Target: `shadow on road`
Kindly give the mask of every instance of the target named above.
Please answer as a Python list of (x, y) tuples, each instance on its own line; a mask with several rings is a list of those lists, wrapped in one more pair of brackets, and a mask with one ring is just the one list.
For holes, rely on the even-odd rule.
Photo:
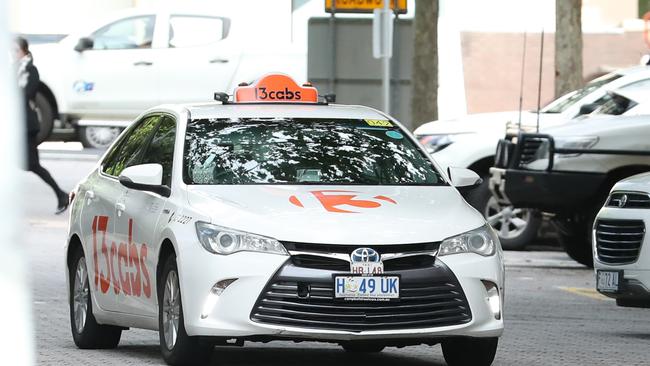
[[(257, 347), (253, 345), (242, 347), (215, 347), (209, 365), (248, 366), (265, 366), (269, 365), (300, 366), (307, 364), (311, 366), (351, 365), (368, 364), (375, 366), (389, 365), (412, 366), (444, 366), (444, 362), (432, 362), (431, 357), (421, 358), (403, 354), (397, 354), (390, 352), (393, 348), (389, 348), (383, 352), (375, 354), (358, 354), (348, 353), (338, 348), (330, 348), (326, 349), (295, 346), (295, 348), (279, 347)], [(118, 353), (122, 356), (129, 356), (147, 363), (159, 361), (162, 365), (163, 362), (158, 345), (147, 345), (145, 346), (119, 346), (116, 350), (104, 351)], [(435, 349), (431, 349), (432, 355)]]

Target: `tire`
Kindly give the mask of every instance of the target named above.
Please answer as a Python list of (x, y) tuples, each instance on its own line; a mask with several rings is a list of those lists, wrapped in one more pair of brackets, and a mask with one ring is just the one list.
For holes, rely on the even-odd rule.
[(385, 346), (378, 344), (367, 343), (357, 342), (351, 342), (349, 343), (342, 343), (341, 345), (343, 349), (347, 352), (354, 353), (377, 353), (382, 352)]
[(105, 127), (85, 126), (81, 126), (78, 131), (79, 139), (84, 147), (89, 148), (103, 149), (108, 148), (119, 135), (121, 133), (122, 129), (118, 127)]
[(54, 111), (53, 107), (46, 96), (42, 93), (38, 92), (35, 97), (33, 106), (36, 113), (39, 121), (40, 129), (37, 135), (37, 141), (39, 144), (44, 141), (51, 136), (53, 130), (54, 124)]
[(541, 215), (536, 210), (524, 209), (517, 209), (511, 206), (506, 207), (499, 204), (496, 199), (489, 190), (489, 177), (483, 177), (483, 183), (475, 189), (467, 193), (466, 198), (467, 202), (484, 215), (486, 219), (497, 214), (501, 215), (499, 219), (489, 222), (498, 234), (502, 248), (508, 250), (523, 250), (531, 242), (536, 239), (539, 228), (542, 222)]
[(573, 260), (590, 268), (593, 268), (592, 232), (592, 227), (594, 220), (595, 214), (593, 215), (588, 215), (589, 219), (582, 219), (569, 222), (563, 222), (560, 226), (558, 238), (560, 243), (566, 252)]
[[(207, 363), (210, 357), (212, 350), (212, 345), (202, 344), (198, 337), (191, 337), (187, 335), (184, 325), (184, 319), (182, 303), (180, 293), (180, 285), (175, 255), (170, 255), (165, 262), (158, 287), (159, 319), (159, 336), (161, 352), (166, 363), (173, 366), (190, 365), (199, 365)], [(173, 338), (173, 333), (167, 332), (173, 328), (177, 337)]]
[(491, 365), (495, 357), (498, 345), (498, 338), (453, 338), (442, 342), (442, 349), (445, 360), (449, 366), (487, 366)]
[(85, 258), (83, 251), (80, 246), (75, 253), (72, 261), (72, 265), (69, 269), (70, 281), (69, 299), (70, 311), (70, 323), (74, 342), (79, 349), (110, 349), (118, 347), (121, 335), (122, 328), (108, 325), (101, 325), (97, 323), (92, 310), (92, 299), (90, 285)]

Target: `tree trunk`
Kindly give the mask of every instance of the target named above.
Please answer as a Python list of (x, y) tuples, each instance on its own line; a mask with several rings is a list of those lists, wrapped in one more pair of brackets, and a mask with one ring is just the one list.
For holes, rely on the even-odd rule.
[(414, 28), (414, 53), (412, 73), (412, 125), (414, 129), (426, 122), (436, 120), (438, 113), (437, 103), (438, 89), (438, 49), (437, 45), (438, 11), (438, 0), (416, 0)]
[(556, 0), (556, 22), (555, 45), (555, 96), (558, 97), (578, 88), (583, 85), (583, 67), (582, 56), (583, 46), (581, 24), (581, 12), (582, 0)]

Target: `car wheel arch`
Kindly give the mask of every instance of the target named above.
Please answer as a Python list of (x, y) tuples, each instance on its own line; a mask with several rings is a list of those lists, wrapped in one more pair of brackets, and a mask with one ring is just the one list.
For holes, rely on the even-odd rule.
[(66, 256), (66, 261), (68, 268), (72, 268), (73, 264), (71, 261), (72, 261), (74, 257), (74, 253), (80, 248), (82, 252), (86, 253), (85, 252), (81, 240), (77, 234), (72, 234), (72, 235), (68, 243), (67, 251)]
[(494, 166), (494, 162), (495, 156), (488, 156), (480, 159), (474, 162), (468, 166), (468, 170), (469, 169), (477, 173), (481, 177), (485, 177), (489, 175), (489, 169)]
[[(173, 255), (177, 256), (177, 250), (171, 239), (166, 238), (162, 241), (158, 255), (158, 260), (156, 266), (156, 283), (159, 285), (157, 289), (158, 290), (161, 283), (160, 279), (161, 279), (163, 268), (166, 261), (169, 256)], [(159, 291), (156, 292), (159, 293)]]
[(59, 118), (59, 114), (58, 105), (57, 99), (52, 90), (48, 85), (41, 81), (40, 83), (39, 81), (38, 92), (39, 92), (43, 94), (49, 102), (52, 108), (54, 116), (55, 119)]

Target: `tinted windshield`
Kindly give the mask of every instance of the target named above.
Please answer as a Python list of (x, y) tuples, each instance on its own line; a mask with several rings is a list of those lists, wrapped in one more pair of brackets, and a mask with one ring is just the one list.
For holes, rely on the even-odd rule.
[(581, 100), (602, 86), (615, 80), (622, 76), (618, 74), (608, 74), (589, 83), (584, 87), (575, 91), (566, 94), (550, 103), (539, 111), (543, 113), (562, 113), (573, 105)]
[(184, 161), (184, 179), (187, 184), (301, 184), (346, 185), (350, 184), (367, 185), (445, 185), (440, 175), (422, 151), (394, 125), (388, 120), (275, 118), (271, 119), (245, 118), (239, 119), (228, 119), (194, 120), (187, 124)]

